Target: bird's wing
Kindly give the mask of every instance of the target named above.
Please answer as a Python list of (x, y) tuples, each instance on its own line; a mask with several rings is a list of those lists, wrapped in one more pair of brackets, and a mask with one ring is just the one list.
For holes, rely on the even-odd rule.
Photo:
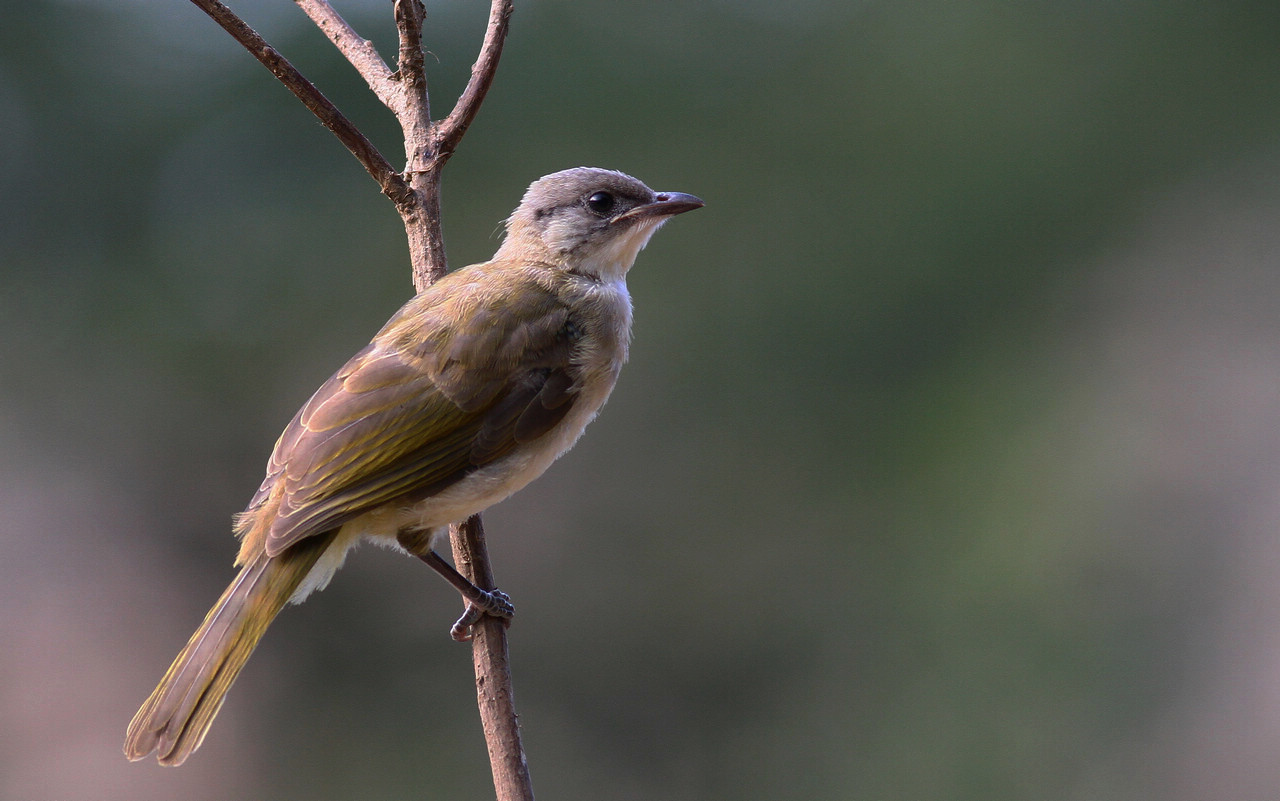
[(462, 320), (412, 302), (372, 342), (322, 385), (283, 432), (269, 461), (267, 478), (248, 508), (250, 513), (277, 492), (281, 499), (265, 545), (272, 556), (308, 536), (331, 529), (371, 509), (405, 497), (423, 498), (549, 431), (570, 411), (576, 395), (572, 354), (576, 331), (565, 308), (548, 292), (514, 293), (524, 299), (519, 308), (501, 307), (496, 299), (473, 298), (469, 314)]

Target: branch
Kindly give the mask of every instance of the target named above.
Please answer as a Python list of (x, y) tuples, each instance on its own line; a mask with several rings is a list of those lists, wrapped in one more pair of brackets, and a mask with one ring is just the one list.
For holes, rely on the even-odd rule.
[(473, 67), (469, 82), (450, 114), (437, 127), (435, 138), (435, 148), (438, 155), (446, 159), (450, 156), (473, 120), (493, 81), (508, 30), (509, 20), (513, 10), (513, 0), (493, 0), (487, 29), (480, 53)]
[(422, 43), (422, 26), (426, 12), (421, 0), (394, 0), (394, 12), (399, 36), (398, 75), (403, 88), (403, 105), (395, 110), (405, 136), (407, 161), (406, 172), (412, 182), (415, 173), (428, 171), (433, 160), (430, 146), (431, 118), (425, 71), (425, 56)]
[[(473, 627), (473, 660), (476, 676), (477, 698), (497, 796), (500, 801), (534, 801), (526, 759), (521, 744), (510, 673), (505, 620), (484, 615)], [(460, 572), (482, 589), (494, 590), (494, 578), (489, 560), (481, 518), (478, 513), (450, 530), (454, 562)]]
[[(467, 85), (448, 117), (438, 123), (431, 122), (422, 37), (422, 27), (426, 12), (421, 0), (392, 0), (399, 39), (397, 70), (393, 74), (369, 41), (362, 37), (324, 0), (294, 0), (360, 73), (377, 97), (395, 114), (404, 134), (406, 166), (403, 176), (398, 176), (411, 192), (407, 194), (388, 194), (396, 204), (406, 228), (415, 287), (420, 292), (447, 272), (447, 261), (440, 223), (441, 212), (439, 200), (441, 171), (475, 117), (493, 81), (513, 12), (513, 0), (492, 0), (485, 37)], [(192, 0), (199, 3), (217, 0)]]
[(394, 111), (400, 103), (399, 94), (395, 91), (392, 71), (378, 53), (372, 42), (359, 35), (337, 12), (326, 0), (294, 0), (301, 10), (306, 14), (355, 68), (381, 102)]
[(309, 81), (291, 64), (219, 0), (191, 0), (241, 44), (277, 77), (351, 152), (380, 186), (383, 192), (399, 206), (406, 202), (411, 192), (410, 187), (372, 143)]

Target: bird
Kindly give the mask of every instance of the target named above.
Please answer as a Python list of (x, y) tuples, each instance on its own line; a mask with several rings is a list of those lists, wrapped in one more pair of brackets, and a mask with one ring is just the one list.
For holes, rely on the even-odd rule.
[(579, 166), (534, 180), (505, 224), (505, 235), (492, 259), (452, 271), (407, 301), (366, 345), (320, 386), (290, 421), (273, 448), (262, 485), (233, 523), (240, 542), (236, 575), (129, 724), (123, 751), (133, 761), (155, 753), (160, 765), (180, 765), (201, 745), (229, 690), (270, 623), (288, 602), (298, 603), (327, 584), (357, 541), (371, 540), (401, 548), (432, 566), (463, 592), (468, 612), (453, 630), (459, 640), (468, 636), (464, 626), (484, 613), (509, 618), (513, 609), (506, 595), (472, 586), (434, 548), (450, 526), (504, 499), (540, 475), (576, 441), (607, 400), (628, 354), (633, 309), (624, 279), (654, 232), (673, 216), (704, 206), (702, 199), (680, 192), (656, 192), (627, 173)]

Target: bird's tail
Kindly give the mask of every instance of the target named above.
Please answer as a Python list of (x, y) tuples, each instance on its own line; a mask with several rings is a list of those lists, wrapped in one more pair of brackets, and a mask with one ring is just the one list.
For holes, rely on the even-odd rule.
[(156, 750), (161, 765), (180, 765), (200, 746), (231, 685), (272, 620), (288, 602), (334, 538), (331, 534), (310, 537), (273, 558), (263, 553), (247, 563), (218, 600), (129, 725), (123, 751), (130, 760), (139, 760)]

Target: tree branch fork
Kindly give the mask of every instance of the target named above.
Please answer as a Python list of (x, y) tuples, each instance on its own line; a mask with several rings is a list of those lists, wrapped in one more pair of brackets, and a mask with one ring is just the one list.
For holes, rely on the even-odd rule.
[(425, 9), (420, 0), (394, 0), (394, 10), (399, 36), (398, 65), (395, 71), (383, 60), (370, 40), (364, 38), (347, 23), (326, 0), (294, 0), (359, 73), (374, 94), (396, 117), (404, 133), (407, 149), (405, 175), (438, 172), (451, 155), (474, 118), (492, 82), (508, 28), (512, 6), (511, 2), (494, 2), (479, 57), (473, 66), (468, 83), (451, 112), (437, 123), (431, 120), (422, 43), (422, 26), (425, 19)]

